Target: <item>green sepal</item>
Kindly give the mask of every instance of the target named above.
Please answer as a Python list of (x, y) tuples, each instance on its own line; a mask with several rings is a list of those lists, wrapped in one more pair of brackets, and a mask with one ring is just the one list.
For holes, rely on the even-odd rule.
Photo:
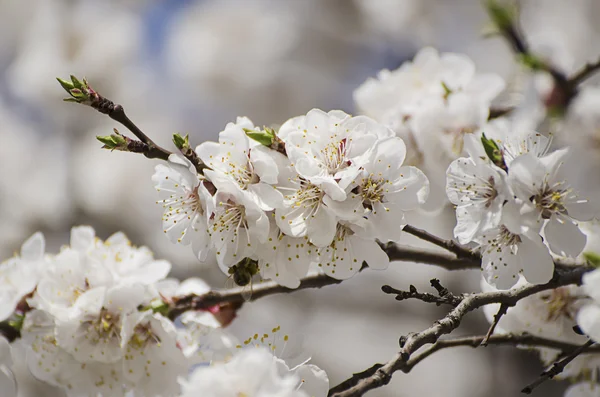
[(244, 128), (244, 131), (249, 138), (254, 140), (263, 145), (269, 147), (271, 146), (275, 138), (275, 132), (272, 128), (266, 127), (262, 130), (257, 130)]
[(22, 328), (24, 323), (25, 316), (23, 315), (18, 314), (14, 314), (14, 318), (8, 321), (9, 326), (10, 326), (19, 332)]

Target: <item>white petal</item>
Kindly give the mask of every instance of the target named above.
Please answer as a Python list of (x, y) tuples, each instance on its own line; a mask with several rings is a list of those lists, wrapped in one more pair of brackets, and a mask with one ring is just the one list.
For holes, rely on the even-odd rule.
[(21, 248), (21, 256), (24, 260), (33, 261), (39, 260), (43, 257), (45, 249), (45, 240), (43, 235), (41, 232), (37, 232), (24, 242)]
[(308, 223), (307, 234), (311, 242), (318, 247), (324, 247), (330, 245), (335, 235), (336, 231), (337, 220), (333, 212), (329, 210), (326, 207), (322, 206), (318, 209), (317, 213), (310, 217)]
[(544, 228), (544, 233), (551, 250), (558, 255), (575, 257), (581, 253), (585, 246), (587, 238), (585, 235), (574, 222), (567, 218), (560, 219), (556, 216), (552, 216)]
[(71, 248), (81, 252), (85, 252), (93, 247), (95, 240), (95, 232), (93, 228), (89, 226), (81, 226), (77, 227), (73, 227), (71, 230), (70, 243)]
[(522, 274), (530, 284), (544, 284), (550, 281), (554, 272), (554, 262), (547, 248), (538, 236), (535, 241), (528, 238), (522, 238), (522, 242), (518, 247), (518, 253), (522, 266)]

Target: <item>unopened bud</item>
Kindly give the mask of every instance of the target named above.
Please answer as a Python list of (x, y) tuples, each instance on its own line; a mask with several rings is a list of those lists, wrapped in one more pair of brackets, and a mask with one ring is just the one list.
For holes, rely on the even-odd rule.
[(179, 134), (175, 133), (174, 135), (173, 133), (173, 142), (178, 149), (183, 150), (181, 149), (186, 149), (190, 147), (189, 142), (189, 135), (185, 134), (187, 136), (183, 137)]

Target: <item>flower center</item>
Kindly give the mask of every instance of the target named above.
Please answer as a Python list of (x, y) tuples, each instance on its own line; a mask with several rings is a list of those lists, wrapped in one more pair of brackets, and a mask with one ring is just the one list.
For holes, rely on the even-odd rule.
[(549, 295), (542, 296), (542, 300), (547, 304), (547, 315), (546, 322), (555, 321), (564, 316), (570, 320), (573, 320), (576, 310), (575, 303), (581, 298), (571, 294), (568, 288), (561, 287), (551, 291)]
[(308, 182), (303, 179), (300, 179), (300, 188), (292, 195), (285, 196), (286, 200), (291, 202), (291, 208), (312, 208), (320, 204), (324, 194), (319, 187)]
[(240, 186), (243, 189), (247, 189), (248, 186), (259, 182), (259, 177), (254, 171), (252, 163), (249, 160), (244, 167), (238, 167), (235, 163), (230, 163), (230, 171), (226, 173), (230, 175)]
[(93, 336), (89, 336), (88, 339), (92, 342), (97, 344), (100, 343), (109, 343), (111, 340), (118, 339), (120, 334), (120, 316), (112, 313), (105, 309), (102, 309), (99, 316), (94, 320), (87, 322), (88, 326), (88, 330), (93, 332)]
[(345, 160), (348, 148), (347, 144), (347, 140), (348, 139), (344, 138), (337, 144), (333, 142), (329, 143), (325, 148), (321, 150), (323, 161), (329, 173), (334, 174), (349, 165), (350, 165), (350, 162)]
[(219, 202), (219, 207), (225, 208), (214, 220), (212, 228), (213, 232), (225, 233), (233, 230), (236, 236), (240, 227), (247, 227), (247, 224), (245, 214), (245, 209), (243, 205), (239, 205), (229, 200), (226, 202)]
[(530, 201), (532, 201), (541, 212), (542, 219), (548, 219), (555, 213), (566, 214), (567, 212), (565, 205), (564, 205), (571, 192), (570, 189), (562, 189), (558, 188), (561, 184), (557, 184), (551, 188), (546, 183), (544, 189), (536, 195), (530, 197)]
[(363, 206), (369, 209), (373, 209), (373, 203), (382, 202), (384, 198), (385, 189), (384, 188), (385, 183), (389, 182), (382, 179), (375, 179), (372, 175), (368, 175), (370, 176), (358, 187), (357, 192), (362, 196), (363, 200)]
[(494, 242), (496, 246), (507, 246), (519, 244), (522, 241), (520, 236), (511, 232), (504, 225), (500, 225), (500, 232), (498, 236)]
[(129, 344), (137, 349), (143, 349), (150, 344), (160, 346), (161, 341), (159, 337), (153, 332), (149, 324), (138, 324), (134, 329), (134, 333), (129, 342)]

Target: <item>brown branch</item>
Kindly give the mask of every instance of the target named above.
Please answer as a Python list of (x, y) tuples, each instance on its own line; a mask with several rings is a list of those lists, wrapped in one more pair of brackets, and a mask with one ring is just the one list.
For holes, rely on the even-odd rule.
[(405, 369), (413, 353), (425, 345), (436, 343), (442, 335), (450, 333), (459, 327), (464, 316), (473, 310), (489, 304), (496, 303), (513, 306), (521, 299), (539, 292), (573, 284), (580, 284), (582, 275), (593, 269), (586, 267), (577, 267), (567, 271), (557, 268), (551, 281), (542, 285), (527, 285), (507, 291), (497, 291), (472, 294), (465, 294), (461, 302), (443, 318), (437, 321), (430, 327), (420, 332), (411, 334), (401, 338), (401, 349), (395, 356), (381, 367), (372, 375), (357, 382), (355, 386), (335, 394), (336, 397), (350, 397), (361, 396), (368, 391), (388, 384), (394, 372)]
[[(488, 338), (487, 336), (473, 336), (439, 340), (434, 344), (422, 352), (412, 357), (403, 368), (403, 372), (407, 373), (418, 364), (426, 358), (438, 351), (447, 348), (463, 346), (476, 348), (482, 345), (483, 341), (487, 339), (487, 345), (506, 345), (536, 347), (543, 347), (555, 349), (564, 352), (571, 352), (577, 349), (578, 345), (560, 341), (540, 337), (524, 333), (526, 334), (511, 334), (493, 335)], [(589, 353), (596, 353), (600, 352), (600, 347), (593, 349), (589, 349)]]
[(490, 338), (494, 332), (501, 318), (506, 314), (509, 307), (508, 305), (503, 303), (504, 304), (501, 304), (498, 311), (494, 316), (491, 326), (489, 328), (485, 338), (481, 343), (482, 346), (487, 346)]
[[(187, 311), (196, 310), (206, 310), (217, 305), (221, 305), (231, 303), (242, 304), (246, 301), (244, 297), (245, 288), (235, 288), (224, 291), (212, 291), (200, 296), (196, 295), (187, 295), (182, 297), (174, 298), (168, 316), (173, 319)], [(444, 253), (429, 252), (408, 247), (403, 247), (393, 244), (381, 245), (388, 255), (391, 261), (408, 261), (436, 265), (450, 270), (478, 268), (480, 266), (467, 260), (454, 258)], [(252, 287), (252, 294), (249, 300), (253, 301), (262, 297), (279, 293), (289, 293), (299, 290), (310, 288), (320, 288), (327, 285), (339, 284), (342, 280), (334, 279), (324, 274), (320, 274), (304, 278), (297, 289), (292, 289), (278, 285), (274, 282), (266, 282), (257, 284)]]
[(405, 225), (403, 231), (412, 235), (442, 248), (454, 254), (459, 258), (464, 259), (468, 259), (474, 262), (480, 262), (480, 257), (477, 255), (471, 252), (471, 250), (451, 240), (443, 239), (424, 230), (416, 228), (410, 225)]
[(543, 372), (540, 377), (530, 384), (523, 389), (522, 388), (522, 393), (529, 394), (537, 387), (546, 381), (553, 378), (562, 372), (566, 366), (578, 356), (584, 352), (596, 343), (592, 340), (588, 340), (585, 344), (581, 345), (561, 360), (553, 364), (551, 368)]
[(569, 78), (569, 83), (573, 86), (577, 86), (590, 77), (600, 69), (600, 59), (593, 63), (587, 63), (580, 71), (576, 72), (573, 76)]
[(476, 269), (480, 267), (480, 259), (479, 259), (472, 255), (468, 257), (454, 257), (454, 256), (438, 252), (402, 246), (395, 244), (385, 245), (383, 247), (391, 261), (405, 261), (430, 264), (439, 266), (449, 270), (455, 270)]

